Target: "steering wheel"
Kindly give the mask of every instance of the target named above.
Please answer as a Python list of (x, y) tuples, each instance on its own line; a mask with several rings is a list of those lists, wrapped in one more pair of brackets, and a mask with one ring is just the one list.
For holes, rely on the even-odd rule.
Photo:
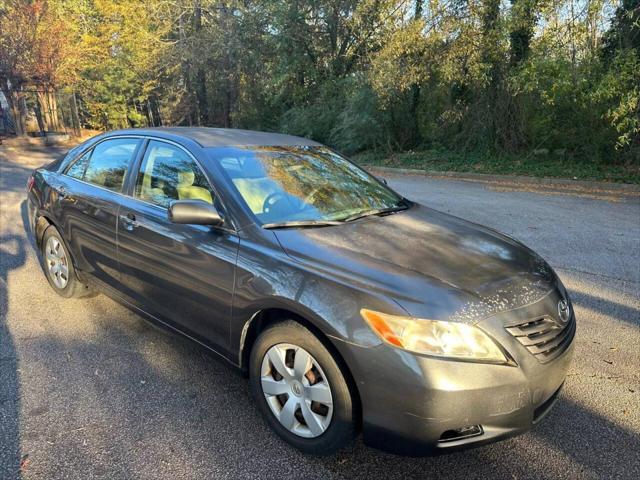
[(282, 192), (273, 192), (266, 197), (263, 203), (263, 212), (267, 214), (272, 212), (276, 209), (278, 204), (288, 199), (288, 195)]
[(277, 206), (283, 202), (287, 202), (287, 208), (301, 211), (309, 206), (313, 206), (313, 201), (316, 195), (319, 193), (330, 189), (326, 186), (321, 186), (316, 188), (315, 188), (307, 195), (302, 200), (295, 196), (280, 191), (269, 194), (265, 199), (263, 203), (263, 212), (267, 214), (271, 213), (279, 207)]

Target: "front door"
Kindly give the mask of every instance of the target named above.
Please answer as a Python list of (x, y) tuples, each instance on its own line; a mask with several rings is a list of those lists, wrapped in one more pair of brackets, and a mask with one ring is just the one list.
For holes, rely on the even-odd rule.
[(148, 144), (140, 165), (132, 195), (123, 199), (118, 222), (118, 258), (124, 292), (142, 309), (223, 353), (227, 353), (236, 262), (239, 240), (235, 233), (228, 225), (213, 228), (199, 225), (182, 225), (169, 222), (166, 210), (172, 200), (195, 199), (211, 203), (222, 209), (199, 166), (188, 152), (173, 144), (152, 140)]

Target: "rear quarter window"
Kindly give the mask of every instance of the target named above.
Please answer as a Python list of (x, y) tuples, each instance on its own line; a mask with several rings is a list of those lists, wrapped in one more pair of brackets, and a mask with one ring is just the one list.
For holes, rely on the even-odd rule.
[(67, 175), (72, 177), (78, 179), (82, 180), (84, 176), (85, 171), (88, 165), (91, 154), (91, 150), (79, 158), (70, 166), (66, 172)]

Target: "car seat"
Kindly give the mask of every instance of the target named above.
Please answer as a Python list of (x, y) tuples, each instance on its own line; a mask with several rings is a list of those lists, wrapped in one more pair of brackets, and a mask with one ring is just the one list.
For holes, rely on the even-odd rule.
[(213, 203), (211, 193), (208, 189), (194, 185), (195, 177), (195, 173), (191, 170), (177, 172), (178, 176), (177, 191), (179, 200), (192, 199), (199, 199), (211, 204)]

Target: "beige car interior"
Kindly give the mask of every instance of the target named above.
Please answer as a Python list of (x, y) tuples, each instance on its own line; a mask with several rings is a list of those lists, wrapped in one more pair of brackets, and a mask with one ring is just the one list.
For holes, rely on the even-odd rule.
[(278, 183), (271, 179), (264, 177), (258, 178), (233, 178), (232, 180), (235, 186), (251, 210), (255, 214), (259, 214), (263, 213), (264, 203), (267, 197), (273, 193), (282, 190)]
[(195, 177), (195, 173), (192, 169), (187, 171), (178, 171), (178, 183), (177, 187), (178, 197), (180, 200), (189, 199), (197, 199), (202, 200), (208, 203), (213, 203), (210, 191), (206, 188), (194, 185)]
[(138, 186), (138, 195), (141, 199), (167, 207), (171, 200), (197, 199), (213, 204), (213, 198), (210, 190), (206, 186), (206, 181), (200, 176), (201, 181), (197, 182), (196, 171), (199, 167), (181, 151), (173, 147), (166, 146), (153, 146), (150, 151), (143, 166), (142, 182)]
[(227, 167), (226, 169), (234, 185), (245, 201), (252, 212), (257, 215), (262, 214), (263, 212), (265, 201), (271, 194), (281, 191), (283, 187), (276, 181), (266, 176), (264, 171), (256, 169), (252, 171), (248, 170), (242, 157), (228, 157), (221, 159), (221, 163)]

